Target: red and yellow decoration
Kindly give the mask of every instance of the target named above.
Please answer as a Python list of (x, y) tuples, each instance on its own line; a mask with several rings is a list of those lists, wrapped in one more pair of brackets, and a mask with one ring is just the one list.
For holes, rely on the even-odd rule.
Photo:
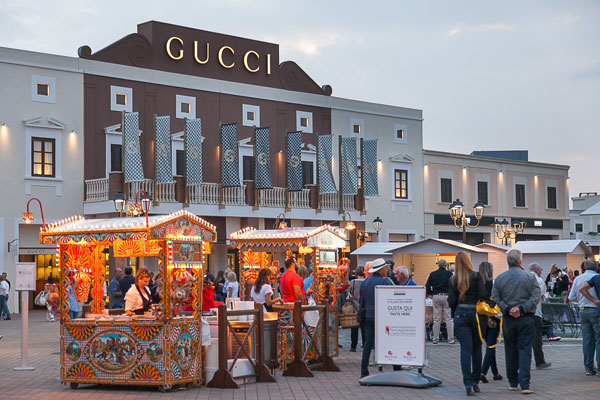
[(88, 379), (97, 377), (94, 371), (88, 364), (82, 362), (78, 362), (71, 367), (67, 373), (67, 378), (84, 379)]
[(75, 339), (81, 341), (86, 340), (93, 335), (95, 331), (95, 327), (91, 325), (68, 325), (67, 328), (69, 334)]
[(131, 324), (130, 328), (133, 335), (140, 340), (147, 341), (154, 340), (158, 335), (161, 331), (161, 326), (146, 324), (141, 325), (135, 324)]
[(163, 378), (161, 372), (153, 365), (149, 363), (144, 363), (139, 365), (133, 370), (131, 374), (131, 378), (139, 380), (152, 381), (160, 380)]

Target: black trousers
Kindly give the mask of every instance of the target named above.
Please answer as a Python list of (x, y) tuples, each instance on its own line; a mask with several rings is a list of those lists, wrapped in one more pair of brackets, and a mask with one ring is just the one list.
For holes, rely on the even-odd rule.
[(505, 341), (505, 354), (507, 378), (511, 387), (516, 387), (520, 384), (521, 390), (529, 389), (530, 383), (530, 374), (532, 351), (536, 329), (534, 315), (524, 315), (516, 319), (509, 316), (504, 316), (503, 330)]
[(538, 366), (545, 363), (545, 359), (544, 354), (542, 350), (542, 333), (543, 321), (542, 317), (535, 316), (535, 332), (533, 348), (533, 353), (535, 361), (536, 366)]
[(351, 346), (352, 350), (357, 348), (358, 340), (358, 334), (360, 328), (361, 336), (361, 342), (364, 348), (365, 342), (365, 327), (364, 323), (361, 323), (359, 327), (357, 327), (351, 328)]

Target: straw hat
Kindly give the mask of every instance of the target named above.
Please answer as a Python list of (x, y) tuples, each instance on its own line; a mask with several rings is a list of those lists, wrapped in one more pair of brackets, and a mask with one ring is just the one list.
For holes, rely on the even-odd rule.
[(374, 260), (371, 262), (371, 267), (369, 271), (369, 273), (373, 273), (376, 272), (385, 267), (389, 265), (388, 264), (383, 258), (379, 258)]

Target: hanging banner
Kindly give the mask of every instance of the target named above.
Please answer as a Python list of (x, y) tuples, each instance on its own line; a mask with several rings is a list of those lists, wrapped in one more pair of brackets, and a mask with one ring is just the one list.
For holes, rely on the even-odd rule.
[(324, 194), (337, 193), (337, 189), (334, 180), (332, 170), (332, 135), (317, 135), (317, 159), (319, 171), (318, 176), (318, 185), (320, 194)]
[(265, 128), (255, 128), (254, 135), (254, 152), (255, 174), (255, 181), (256, 189), (272, 189), (272, 182), (270, 166), (269, 135), (269, 127)]
[(287, 159), (287, 185), (288, 191), (298, 191), (302, 190), (303, 186), (302, 166), (301, 161), (302, 131), (296, 131), (294, 132), (288, 132), (286, 137)]
[(139, 136), (139, 115), (138, 111), (133, 113), (123, 113), (122, 120), (122, 129), (123, 145), (122, 143), (123, 158), (124, 182), (139, 182), (144, 180), (144, 174), (142, 165)]
[(184, 142), (185, 162), (186, 186), (198, 185), (202, 183), (203, 176), (202, 173), (202, 139), (201, 118), (196, 119), (185, 119), (184, 126)]
[(342, 172), (342, 194), (347, 195), (356, 195), (358, 191), (357, 159), (357, 153), (356, 138), (342, 138)]
[(375, 364), (406, 365), (420, 367), (424, 365), (425, 359), (425, 302), (426, 292), (424, 286), (375, 286)]
[(232, 124), (225, 124), (221, 125), (221, 164), (222, 186), (225, 187), (239, 187), (240, 185), (238, 154), (238, 147), (236, 133), (236, 123)]
[(378, 196), (378, 179), (377, 156), (377, 140), (362, 140), (362, 147), (362, 187), (364, 192), (364, 196)]
[(173, 182), (171, 150), (170, 125), (170, 116), (155, 116), (155, 180), (156, 184), (169, 183)]

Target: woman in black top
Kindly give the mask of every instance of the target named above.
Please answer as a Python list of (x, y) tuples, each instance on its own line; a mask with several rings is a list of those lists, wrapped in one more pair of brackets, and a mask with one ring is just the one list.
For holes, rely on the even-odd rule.
[(479, 337), (477, 322), (476, 305), (479, 300), (484, 300), (488, 297), (486, 287), (480, 274), (474, 271), (468, 253), (460, 252), (456, 254), (455, 265), (455, 274), (450, 280), (448, 302), (454, 316), (454, 327), (456, 335), (460, 343), (460, 361), (466, 393), (469, 397), (479, 390), (478, 384), (481, 377), (481, 364), (482, 360), (481, 341)]
[[(491, 317), (479, 316), (480, 320), (483, 338), (486, 342), (486, 351), (483, 359), (481, 380), (484, 384), (488, 382), (486, 375), (489, 369), (491, 368), (494, 380), (500, 380), (503, 378), (499, 373), (496, 360), (496, 348), (490, 346), (495, 346), (498, 340), (500, 328), (500, 320), (495, 317)], [(479, 273), (485, 284), (488, 299), (490, 298), (493, 286), (493, 265), (488, 262), (482, 262), (479, 266)]]

